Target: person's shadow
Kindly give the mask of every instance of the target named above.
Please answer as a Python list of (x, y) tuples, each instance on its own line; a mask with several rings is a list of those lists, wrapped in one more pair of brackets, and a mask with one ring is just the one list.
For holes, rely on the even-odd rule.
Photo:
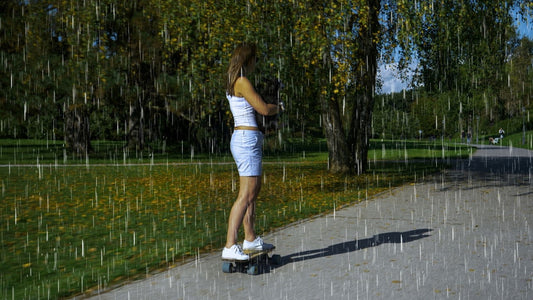
[(428, 233), (432, 231), (432, 229), (418, 229), (404, 232), (389, 232), (375, 235), (370, 238), (359, 240), (353, 240), (332, 245), (321, 249), (317, 249), (298, 252), (281, 257), (281, 264), (271, 266), (271, 269), (280, 267), (291, 263), (324, 257), (352, 252), (371, 247), (375, 247), (385, 243), (406, 243), (421, 239), (430, 236)]

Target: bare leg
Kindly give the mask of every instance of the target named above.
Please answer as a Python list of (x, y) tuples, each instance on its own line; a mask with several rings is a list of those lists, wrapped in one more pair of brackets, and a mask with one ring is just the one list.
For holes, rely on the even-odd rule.
[(237, 243), (238, 231), (241, 224), (244, 224), (245, 238), (249, 241), (253, 241), (255, 238), (254, 227), (255, 211), (254, 213), (256, 199), (261, 187), (261, 176), (251, 177), (244, 177), (244, 176), (240, 178), (240, 185), (238, 197), (233, 205), (229, 216), (226, 248), (229, 248)]
[(256, 186), (253, 193), (253, 197), (251, 205), (249, 205), (246, 211), (243, 222), (244, 231), (245, 235), (245, 239), (250, 242), (254, 241), (256, 237), (254, 228), (255, 222), (255, 212), (256, 200), (260, 191), (261, 187), (261, 177), (253, 177), (256, 178), (256, 182), (252, 185)]

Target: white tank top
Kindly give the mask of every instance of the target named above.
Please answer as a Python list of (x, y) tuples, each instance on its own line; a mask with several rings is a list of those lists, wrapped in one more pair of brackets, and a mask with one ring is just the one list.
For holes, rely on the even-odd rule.
[(256, 121), (254, 108), (252, 107), (244, 97), (239, 97), (227, 94), (226, 95), (229, 102), (234, 121), (234, 127), (241, 126), (246, 126), (257, 127), (257, 123)]

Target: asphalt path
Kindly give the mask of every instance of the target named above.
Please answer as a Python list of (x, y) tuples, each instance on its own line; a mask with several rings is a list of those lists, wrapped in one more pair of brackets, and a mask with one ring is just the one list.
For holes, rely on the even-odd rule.
[(439, 174), (421, 179), (417, 182), (392, 189), (366, 201), (337, 210), (329, 214), (296, 223), (265, 236), (265, 240), (277, 246), (276, 253), (282, 256), (282, 264), (263, 269), (257, 276), (238, 273), (227, 274), (222, 272), (219, 252), (205, 255), (146, 278), (109, 290), (94, 292), (93, 299), (448, 299), (533, 299), (533, 158), (532, 151), (515, 148), (479, 145), (469, 159), (450, 161), (451, 168)]

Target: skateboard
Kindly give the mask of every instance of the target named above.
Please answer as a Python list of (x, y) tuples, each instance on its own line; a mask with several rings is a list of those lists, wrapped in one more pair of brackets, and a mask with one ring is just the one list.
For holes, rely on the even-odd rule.
[(261, 267), (273, 265), (281, 265), (281, 255), (270, 255), (275, 248), (274, 246), (272, 249), (257, 251), (244, 251), (244, 253), (249, 255), (249, 260), (241, 260), (223, 259), (222, 270), (225, 273), (232, 273), (237, 272), (246, 273), (250, 275), (257, 275)]

